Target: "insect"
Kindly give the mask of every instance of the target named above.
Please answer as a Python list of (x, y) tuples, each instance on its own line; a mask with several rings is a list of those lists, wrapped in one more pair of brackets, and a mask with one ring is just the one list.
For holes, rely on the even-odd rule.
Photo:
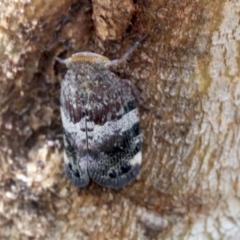
[(57, 60), (67, 65), (68, 70), (61, 85), (61, 94), (60, 98), (61, 106), (61, 115), (63, 127), (64, 155), (65, 172), (67, 176), (73, 183), (77, 187), (82, 188), (88, 185), (90, 179), (102, 186), (115, 189), (121, 188), (136, 178), (139, 172), (142, 159), (141, 144), (141, 132), (139, 122), (139, 115), (135, 100), (138, 99), (138, 94), (132, 83), (128, 80), (122, 79), (108, 69), (126, 61), (133, 52), (145, 38), (144, 35), (140, 40), (133, 45), (120, 59), (111, 61), (108, 58), (98, 54), (89, 52), (79, 52), (64, 60), (57, 58)]

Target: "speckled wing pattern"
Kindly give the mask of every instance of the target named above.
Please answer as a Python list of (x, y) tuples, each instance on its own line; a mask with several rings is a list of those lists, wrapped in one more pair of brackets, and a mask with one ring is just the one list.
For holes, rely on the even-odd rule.
[(66, 175), (73, 183), (76, 187), (85, 187), (89, 182), (90, 178), (97, 183), (102, 186), (116, 189), (124, 186), (135, 178), (139, 171), (141, 163), (141, 135), (138, 112), (136, 105), (135, 98), (132, 93), (131, 86), (121, 79), (115, 74), (103, 67), (99, 67), (95, 64), (87, 62), (76, 62), (70, 66), (62, 83), (61, 90), (61, 114), (64, 132), (64, 143), (65, 149), (64, 158)]

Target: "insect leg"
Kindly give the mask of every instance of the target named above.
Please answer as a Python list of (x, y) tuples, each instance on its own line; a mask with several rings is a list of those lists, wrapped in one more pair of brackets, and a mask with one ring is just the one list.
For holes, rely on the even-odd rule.
[(141, 43), (142, 42), (146, 39), (147, 35), (144, 35), (136, 42), (135, 43), (120, 59), (117, 59), (107, 62), (105, 65), (106, 68), (115, 68), (120, 65), (125, 63), (136, 49), (138, 48)]

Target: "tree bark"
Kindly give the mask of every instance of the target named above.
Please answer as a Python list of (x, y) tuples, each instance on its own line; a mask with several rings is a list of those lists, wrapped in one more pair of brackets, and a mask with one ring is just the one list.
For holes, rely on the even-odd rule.
[[(50, 1), (35, 0), (31, 1), (2, 1), (0, 4), (2, 12), (0, 16), (0, 72), (0, 239), (208, 239), (237, 239), (240, 231), (240, 191), (239, 187), (240, 159), (240, 77), (239, 49), (240, 33), (239, 18), (240, 6), (239, 1), (210, 1), (212, 2), (185, 0), (173, 1), (126, 0), (118, 1), (108, 0)], [(64, 175), (62, 156), (63, 152), (61, 123), (59, 108), (59, 96), (60, 84), (66, 69), (54, 60), (56, 56), (64, 58), (78, 51), (90, 51), (105, 55), (111, 59), (120, 58), (144, 33), (148, 36), (131, 58), (126, 67), (118, 73), (121, 77), (130, 79), (140, 91), (145, 104), (151, 107), (150, 111), (140, 108), (141, 123), (143, 136), (143, 163), (137, 180), (118, 191), (103, 188), (93, 183), (83, 190), (76, 189)]]

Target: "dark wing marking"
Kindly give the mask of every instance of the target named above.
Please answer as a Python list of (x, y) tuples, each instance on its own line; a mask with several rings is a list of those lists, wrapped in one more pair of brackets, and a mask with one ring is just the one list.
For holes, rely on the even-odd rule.
[[(88, 171), (90, 176), (94, 181), (103, 186), (117, 189), (122, 187), (136, 178), (140, 168), (140, 161), (130, 161), (135, 158), (136, 158), (138, 154), (141, 154), (141, 144), (139, 132), (139, 123), (134, 125), (131, 129), (123, 133), (121, 138), (112, 136), (111, 140), (116, 143), (114, 147), (108, 145), (108, 142), (104, 141), (101, 148), (99, 148), (99, 151), (96, 150), (98, 154), (97, 158), (92, 157), (88, 163)], [(135, 140), (139, 137), (138, 141)]]
[(89, 178), (87, 170), (87, 163), (88, 159), (85, 154), (86, 153), (77, 151), (76, 148), (71, 141), (70, 137), (64, 131), (64, 138), (65, 154), (64, 158), (65, 166), (65, 171), (66, 175), (73, 183), (76, 187), (80, 187), (81, 188), (86, 186), (89, 182)]

